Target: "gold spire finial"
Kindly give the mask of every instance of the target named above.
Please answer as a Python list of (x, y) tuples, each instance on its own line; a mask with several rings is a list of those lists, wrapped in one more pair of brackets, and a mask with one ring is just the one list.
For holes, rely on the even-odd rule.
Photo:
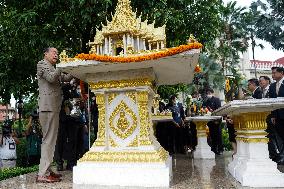
[(197, 41), (193, 34), (190, 34), (188, 41), (188, 43), (192, 43), (197, 42)]
[(136, 15), (132, 10), (131, 4), (130, 0), (118, 0), (117, 7), (116, 5), (115, 13), (112, 18), (112, 21), (107, 24), (104, 34), (114, 34), (128, 32), (136, 32), (134, 31), (138, 30), (136, 20)]
[(60, 62), (66, 62), (68, 58), (68, 56), (66, 52), (66, 50), (63, 50), (60, 54), (59, 56)]

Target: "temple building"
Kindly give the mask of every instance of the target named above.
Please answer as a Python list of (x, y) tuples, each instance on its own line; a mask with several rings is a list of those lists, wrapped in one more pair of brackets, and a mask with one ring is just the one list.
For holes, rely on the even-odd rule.
[(118, 2), (114, 16), (112, 16), (112, 21), (107, 21), (107, 25), (103, 25), (101, 30), (96, 29), (96, 34), (93, 42), (89, 41), (88, 45), (91, 47), (90, 54), (106, 55), (111, 56), (124, 56), (128, 54), (137, 54), (144, 51), (149, 50), (157, 50), (164, 49), (166, 44), (166, 40), (165, 25), (161, 27), (155, 28), (154, 25), (155, 23), (148, 24), (148, 20), (142, 21), (141, 14), (137, 19), (137, 13), (132, 11), (132, 8), (129, 0), (118, 0)]

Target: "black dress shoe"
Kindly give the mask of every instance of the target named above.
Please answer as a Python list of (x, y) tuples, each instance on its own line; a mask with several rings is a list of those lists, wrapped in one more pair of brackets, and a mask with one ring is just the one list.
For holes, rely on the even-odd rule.
[(57, 164), (57, 171), (63, 171), (63, 164)]
[(73, 170), (74, 165), (72, 164), (67, 164), (66, 166), (66, 170), (74, 171)]

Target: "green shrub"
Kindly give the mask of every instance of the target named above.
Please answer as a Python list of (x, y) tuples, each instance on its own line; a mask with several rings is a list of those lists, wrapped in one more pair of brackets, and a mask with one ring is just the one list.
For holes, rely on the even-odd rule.
[(0, 170), (0, 181), (3, 180), (14, 177), (25, 174), (32, 172), (38, 171), (38, 165), (35, 165), (37, 166), (22, 168), (24, 167), (20, 167), (10, 168)]
[(229, 151), (233, 149), (232, 148), (231, 144), (229, 140), (229, 136), (227, 128), (223, 128), (222, 131), (223, 142), (224, 148), (225, 151)]

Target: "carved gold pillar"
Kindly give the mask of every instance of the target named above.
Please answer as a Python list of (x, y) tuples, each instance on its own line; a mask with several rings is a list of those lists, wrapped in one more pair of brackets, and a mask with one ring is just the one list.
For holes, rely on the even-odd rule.
[(142, 92), (137, 92), (137, 97), (138, 105), (140, 120), (140, 132), (139, 139), (140, 145), (151, 145), (152, 143), (149, 138), (149, 129), (150, 125), (149, 114), (149, 108), (148, 104), (149, 100), (149, 95), (147, 91), (140, 91)]
[(98, 124), (98, 135), (97, 139), (93, 145), (93, 146), (97, 147), (101, 147), (105, 146), (105, 118), (106, 114), (105, 103), (105, 98), (104, 94), (96, 94), (96, 102), (98, 106), (99, 115)]

